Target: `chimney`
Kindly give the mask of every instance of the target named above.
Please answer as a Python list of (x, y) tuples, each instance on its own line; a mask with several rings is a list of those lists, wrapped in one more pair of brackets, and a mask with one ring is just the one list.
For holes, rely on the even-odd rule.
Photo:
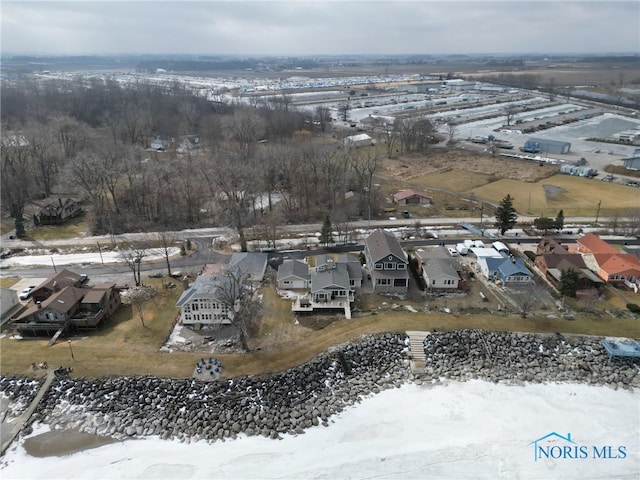
[(42, 307), (41, 303), (39, 300), (36, 304), (38, 309), (41, 309)]
[(59, 289), (57, 281), (54, 280), (52, 284), (52, 287), (55, 292), (59, 291)]

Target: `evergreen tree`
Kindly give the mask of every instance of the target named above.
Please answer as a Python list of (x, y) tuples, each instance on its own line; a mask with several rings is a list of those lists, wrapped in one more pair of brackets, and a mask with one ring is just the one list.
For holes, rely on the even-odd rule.
[(558, 230), (562, 230), (564, 226), (564, 214), (562, 208), (558, 213), (558, 214), (555, 220), (555, 228)]
[(15, 219), (15, 225), (16, 237), (19, 238), (24, 238), (26, 235), (26, 231), (25, 231), (23, 219), (21, 215), (17, 215)]
[(561, 271), (561, 277), (558, 285), (558, 289), (560, 293), (564, 296), (569, 297), (575, 297), (578, 286), (578, 282), (579, 278), (578, 272), (571, 268)]
[(328, 216), (326, 216), (321, 230), (320, 239), (321, 244), (326, 246), (333, 241), (332, 234), (332, 225), (330, 220)]
[(500, 202), (496, 210), (496, 225), (499, 229), (502, 236), (503, 234), (514, 226), (517, 220), (517, 213), (513, 205), (513, 199), (508, 193)]

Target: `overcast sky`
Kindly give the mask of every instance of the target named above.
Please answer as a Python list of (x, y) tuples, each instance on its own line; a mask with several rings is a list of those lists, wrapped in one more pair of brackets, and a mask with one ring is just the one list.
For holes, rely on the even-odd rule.
[(607, 0), (556, 1), (518, 0), (494, 1), (340, 1), (336, 0), (258, 1), (117, 1), (1, 1), (2, 54), (97, 54), (152, 53), (272, 55), (365, 54), (522, 53), (604, 53), (615, 52), (636, 53), (640, 52), (640, 2)]

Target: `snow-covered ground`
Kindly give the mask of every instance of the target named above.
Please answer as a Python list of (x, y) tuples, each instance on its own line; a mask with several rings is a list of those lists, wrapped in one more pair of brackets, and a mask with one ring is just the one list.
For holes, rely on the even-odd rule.
[[(59, 253), (43, 254), (38, 250), (32, 251), (26, 250), (20, 255), (12, 256), (2, 260), (0, 264), (4, 267), (35, 265), (49, 265), (55, 264), (56, 266), (69, 265), (82, 265), (106, 263), (123, 263), (122, 252), (115, 251), (111, 251), (79, 253)], [(149, 250), (144, 258), (147, 261), (161, 260), (165, 258), (164, 252), (157, 250)], [(180, 249), (175, 247), (169, 248), (169, 256), (180, 255)]]
[[(132, 478), (175, 479), (198, 478), (235, 479), (301, 478), (308, 479), (370, 478), (497, 479), (506, 478), (533, 479), (570, 478), (593, 479), (637, 479), (640, 474), (640, 403), (637, 392), (574, 384), (560, 384), (516, 386), (472, 381), (432, 386), (410, 384), (372, 396), (335, 417), (328, 427), (314, 427), (302, 435), (285, 437), (280, 441), (257, 437), (244, 437), (227, 442), (186, 444), (155, 439), (126, 441), (64, 456), (38, 458), (30, 456), (21, 444), (14, 444), (0, 462), (0, 475), (3, 479), (58, 478)], [(538, 450), (533, 442), (555, 432), (552, 436), (538, 442)], [(42, 426), (33, 435), (46, 431)], [(544, 452), (556, 457), (546, 459)]]

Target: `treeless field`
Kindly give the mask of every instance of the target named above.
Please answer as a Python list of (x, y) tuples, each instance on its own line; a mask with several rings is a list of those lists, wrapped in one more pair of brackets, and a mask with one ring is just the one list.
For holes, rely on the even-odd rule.
[(464, 78), (486, 78), (506, 73), (516, 75), (535, 75), (540, 77), (542, 86), (552, 81), (558, 86), (569, 86), (592, 85), (606, 86), (619, 85), (622, 77), (623, 84), (627, 84), (632, 81), (640, 79), (640, 68), (632, 66), (631, 62), (618, 65), (594, 64), (557, 64), (548, 62), (554, 68), (533, 68), (516, 71), (506, 71), (463, 73)]
[(508, 192), (514, 199), (514, 205), (518, 213), (537, 216), (555, 216), (561, 208), (566, 216), (595, 216), (598, 208), (598, 202), (602, 200), (599, 215), (603, 217), (618, 214), (622, 211), (640, 206), (640, 189), (624, 185), (559, 174), (559, 167), (525, 160), (497, 158), (462, 151), (432, 152), (422, 155), (413, 155), (385, 161), (383, 172), (388, 184), (395, 188), (416, 188), (434, 192), (434, 211), (439, 210), (438, 200), (449, 204), (449, 200), (435, 198), (435, 192), (442, 191), (451, 193), (472, 194), (478, 199), (498, 203)]
[[(439, 173), (446, 173), (450, 171), (457, 172), (461, 172), (469, 179), (469, 174), (478, 174), (488, 179), (508, 178), (528, 182), (534, 182), (553, 175), (559, 171), (559, 167), (551, 165), (541, 165), (536, 162), (498, 157), (460, 150), (449, 150), (435, 149), (423, 155), (407, 155), (394, 159), (385, 160), (381, 174), (399, 179), (418, 183), (426, 181), (432, 176)], [(439, 185), (443, 188), (449, 188), (445, 185)], [(468, 188), (468, 183), (464, 186)]]
[(479, 197), (498, 201), (508, 193), (514, 198), (514, 206), (519, 213), (530, 213), (537, 216), (554, 216), (563, 208), (565, 216), (596, 216), (599, 201), (601, 201), (599, 216), (604, 217), (640, 206), (640, 189), (634, 187), (560, 174), (534, 183), (529, 183), (508, 179), (503, 179), (475, 189), (475, 194)]

